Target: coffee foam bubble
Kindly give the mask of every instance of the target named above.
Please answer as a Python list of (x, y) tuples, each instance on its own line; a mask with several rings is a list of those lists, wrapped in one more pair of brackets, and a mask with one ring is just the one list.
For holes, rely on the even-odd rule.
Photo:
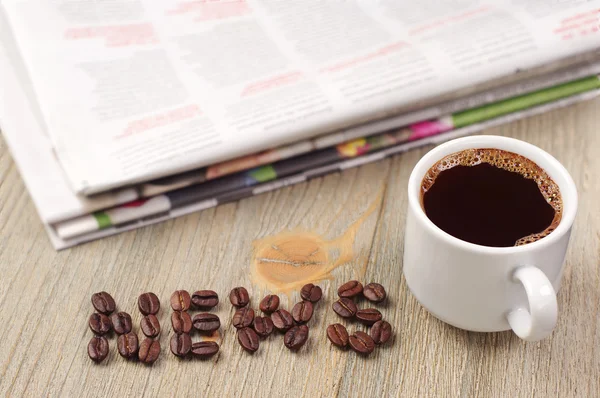
[(469, 149), (448, 155), (440, 160), (430, 168), (422, 180), (421, 189), (421, 198), (431, 188), (440, 172), (458, 166), (475, 166), (482, 163), (486, 163), (505, 170), (521, 174), (525, 178), (534, 180), (546, 200), (555, 209), (555, 215), (551, 224), (544, 231), (521, 238), (514, 245), (518, 246), (534, 242), (543, 238), (556, 229), (562, 217), (563, 204), (561, 195), (557, 184), (549, 177), (545, 171), (532, 161), (520, 155), (507, 151), (489, 148)]

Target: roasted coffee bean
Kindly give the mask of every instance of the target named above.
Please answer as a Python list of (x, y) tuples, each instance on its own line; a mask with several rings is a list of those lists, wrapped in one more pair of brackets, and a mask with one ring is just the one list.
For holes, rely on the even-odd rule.
[(284, 309), (279, 309), (271, 314), (271, 319), (276, 329), (282, 332), (286, 331), (294, 325), (293, 317), (289, 312)]
[(138, 357), (141, 362), (147, 364), (151, 364), (155, 362), (158, 358), (160, 354), (161, 350), (160, 342), (158, 340), (154, 340), (150, 338), (147, 338), (142, 341), (139, 348)]
[(124, 334), (129, 333), (132, 329), (132, 322), (131, 317), (128, 313), (124, 312), (119, 312), (111, 315), (111, 321), (113, 325), (113, 328), (117, 334)]
[(338, 296), (344, 298), (348, 298), (356, 296), (363, 292), (363, 286), (360, 282), (355, 280), (350, 281), (345, 283), (338, 288)]
[(355, 303), (351, 299), (347, 298), (340, 298), (339, 300), (333, 303), (332, 307), (335, 312), (340, 316), (344, 318), (351, 318), (355, 316), (357, 312), (357, 308)]
[(373, 340), (369, 335), (365, 333), (357, 330), (354, 334), (349, 337), (349, 343), (351, 348), (358, 353), (364, 355), (368, 355), (374, 351), (375, 344)]
[(213, 356), (219, 352), (219, 345), (215, 342), (209, 341), (204, 342), (196, 342), (192, 344), (191, 351), (193, 354), (201, 358), (208, 358)]
[(159, 321), (155, 315), (150, 314), (145, 316), (141, 319), (140, 327), (144, 335), (151, 338), (155, 337), (159, 335), (161, 330)]
[(115, 311), (116, 307), (115, 301), (109, 293), (103, 291), (98, 293), (94, 293), (91, 298), (92, 306), (99, 312), (108, 315)]
[(230, 293), (229, 298), (232, 305), (239, 308), (244, 307), (249, 304), (249, 295), (247, 291), (244, 287), (235, 287)]
[(193, 293), (192, 298), (192, 304), (196, 307), (202, 309), (210, 309), (214, 307), (218, 304), (219, 300), (218, 294), (211, 290), (201, 290)]
[(311, 283), (310, 283), (303, 286), (300, 293), (303, 300), (312, 302), (313, 303), (318, 302), (322, 297), (322, 289), (318, 286)]
[(285, 346), (291, 350), (297, 350), (301, 348), (306, 342), (308, 338), (309, 328), (305, 325), (298, 325), (289, 329), (286, 333), (284, 337), (284, 342)]
[(89, 326), (93, 333), (99, 335), (103, 335), (109, 332), (112, 328), (112, 323), (110, 319), (107, 315), (100, 313), (93, 313), (89, 319)]
[(209, 333), (219, 329), (220, 325), (220, 319), (217, 315), (208, 313), (201, 313), (194, 316), (193, 320), (193, 324), (194, 328), (204, 333)]
[(244, 307), (237, 310), (233, 316), (232, 323), (235, 328), (240, 329), (245, 327), (249, 327), (252, 323), (254, 319), (255, 314), (253, 309), (248, 307)]
[(312, 318), (313, 312), (313, 304), (309, 301), (302, 301), (296, 304), (295, 304), (292, 310), (292, 316), (296, 323), (300, 324), (308, 322)]
[(180, 334), (176, 334), (172, 335), (170, 342), (170, 349), (173, 354), (177, 356), (182, 357), (186, 355), (191, 351), (192, 343), (190, 335), (186, 333), (182, 333)]
[(266, 295), (260, 303), (259, 307), (262, 312), (267, 313), (271, 313), (278, 309), (280, 302), (280, 298), (276, 295)]
[(178, 334), (183, 333), (189, 333), (192, 328), (192, 319), (188, 313), (184, 311), (174, 311), (171, 316), (171, 322), (174, 332)]
[(160, 302), (157, 296), (154, 293), (148, 292), (140, 295), (138, 299), (138, 306), (141, 313), (145, 315), (151, 314), (156, 315), (160, 308)]
[(117, 347), (120, 355), (126, 359), (130, 359), (134, 357), (138, 352), (139, 347), (138, 338), (136, 334), (132, 332), (125, 334), (119, 336), (117, 342)]
[(274, 326), (272, 320), (268, 317), (255, 317), (253, 324), (254, 329), (259, 336), (264, 338), (269, 336), (273, 331)]
[(367, 309), (359, 309), (356, 313), (356, 319), (362, 323), (366, 325), (372, 325), (383, 318), (381, 312), (376, 309), (369, 308)]
[(343, 325), (338, 323), (334, 324), (328, 326), (326, 331), (328, 339), (330, 340), (333, 345), (344, 348), (348, 345), (349, 337), (347, 330)]
[(218, 316), (214, 314), (210, 314), (207, 312), (203, 312), (194, 316), (193, 324), (194, 322), (194, 328), (198, 330), (203, 333), (211, 333), (220, 328), (221, 326), (221, 320)]
[(175, 311), (187, 311), (190, 307), (191, 300), (189, 292), (185, 290), (178, 290), (172, 293), (170, 298), (170, 302), (171, 308)]
[(363, 294), (365, 298), (372, 302), (379, 303), (386, 299), (386, 293), (385, 289), (381, 284), (375, 283), (370, 283), (365, 286), (363, 290)]
[(391, 325), (386, 321), (380, 320), (373, 325), (370, 331), (370, 335), (375, 343), (376, 344), (383, 344), (387, 342), (391, 338), (392, 332)]
[(91, 338), (88, 344), (88, 355), (93, 361), (98, 363), (103, 361), (107, 356), (109, 351), (109, 347), (108, 340), (103, 336), (95, 336)]
[(237, 330), (237, 338), (240, 345), (247, 351), (252, 353), (258, 350), (259, 346), (259, 340), (258, 336), (254, 330), (248, 327)]

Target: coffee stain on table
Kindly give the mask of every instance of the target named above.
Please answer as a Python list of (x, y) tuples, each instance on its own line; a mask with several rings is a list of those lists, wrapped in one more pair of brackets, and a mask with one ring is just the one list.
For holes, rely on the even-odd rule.
[(305, 284), (333, 278), (332, 271), (354, 259), (355, 255), (353, 247), (357, 233), (364, 222), (377, 208), (383, 196), (382, 191), (362, 215), (352, 223), (348, 229), (341, 235), (331, 240), (328, 240), (316, 232), (300, 230), (286, 231), (254, 241), (254, 249), (251, 267), (251, 274), (252, 282), (260, 288), (290, 296), (292, 291), (298, 290)]
[(210, 334), (202, 334), (199, 336), (198, 341), (203, 342), (214, 342), (220, 345), (222, 344), (222, 336), (218, 329)]

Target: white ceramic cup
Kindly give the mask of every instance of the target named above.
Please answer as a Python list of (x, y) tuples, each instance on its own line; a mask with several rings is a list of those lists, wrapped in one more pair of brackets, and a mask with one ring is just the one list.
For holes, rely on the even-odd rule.
[[(416, 299), (437, 318), (456, 327), (472, 331), (491, 332), (511, 329), (524, 340), (537, 341), (550, 335), (557, 322), (557, 304), (556, 293), (560, 286), (565, 256), (577, 208), (577, 193), (575, 185), (567, 170), (553, 157), (536, 146), (515, 139), (497, 136), (472, 136), (451, 141), (434, 148), (419, 161), (411, 173), (408, 186), (408, 197), (409, 201), (405, 237), (403, 269), (407, 284)], [(436, 162), (446, 156), (470, 148), (495, 148), (519, 154), (531, 160), (544, 169), (559, 187), (563, 202), (563, 212), (561, 222), (553, 232), (538, 241), (526, 245), (511, 247), (487, 247), (466, 242), (450, 235), (438, 228), (426, 215), (421, 205), (420, 190), (423, 177)]]

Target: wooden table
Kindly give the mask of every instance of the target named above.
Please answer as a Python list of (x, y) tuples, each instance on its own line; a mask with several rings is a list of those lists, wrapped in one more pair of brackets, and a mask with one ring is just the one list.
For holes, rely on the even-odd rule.
[[(472, 333), (450, 327), (428, 314), (408, 292), (402, 273), (402, 263), (407, 179), (413, 166), (429, 148), (420, 149), (383, 161), (195, 214), (57, 253), (53, 250), (4, 142), (0, 140), (0, 355), (0, 396), (262, 396), (479, 396), (600, 396), (600, 99), (484, 132), (524, 139), (554, 154), (571, 171), (580, 192), (580, 207), (568, 255), (562, 290), (559, 294), (560, 321), (552, 337), (537, 343), (524, 343), (511, 333)], [(351, 261), (332, 271), (333, 279), (321, 282), (326, 296), (312, 321), (309, 343), (296, 354), (284, 348), (282, 336), (270, 336), (257, 353), (249, 355), (238, 345), (231, 322), (232, 310), (226, 295), (236, 285), (248, 286), (255, 308), (260, 296), (249, 276), (254, 241), (287, 230), (311, 231), (330, 241), (343, 235), (354, 241)], [(120, 309), (131, 313), (137, 331), (140, 317), (136, 304), (137, 295), (148, 290), (157, 293), (163, 304), (159, 317), (163, 328), (160, 338), (163, 354), (152, 367), (126, 361), (117, 354), (115, 337), (111, 338), (109, 358), (98, 366), (87, 358), (86, 347), (91, 335), (86, 322), (92, 311), (89, 295), (102, 289), (112, 293)], [(394, 341), (367, 358), (333, 348), (324, 336), (326, 326), (340, 319), (330, 310), (337, 286), (350, 278), (383, 283), (389, 291), (389, 302), (380, 309), (396, 331)], [(177, 360), (168, 350), (171, 331), (168, 298), (175, 289), (197, 290), (203, 288), (214, 288), (222, 299), (216, 311), (223, 321), (221, 354), (208, 361)], [(289, 309), (299, 296), (294, 292), (290, 300), (283, 294), (282, 306)]]

